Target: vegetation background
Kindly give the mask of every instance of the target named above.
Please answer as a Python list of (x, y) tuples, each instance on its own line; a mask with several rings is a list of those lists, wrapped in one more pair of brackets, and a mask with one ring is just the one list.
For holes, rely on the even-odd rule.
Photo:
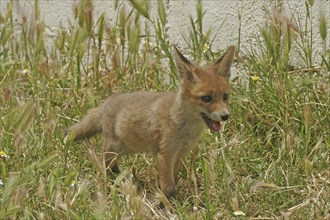
[[(231, 96), (231, 117), (220, 134), (204, 132), (197, 149), (186, 158), (185, 165), (180, 175), (178, 200), (168, 203), (158, 188), (154, 157), (148, 154), (139, 154), (125, 158), (121, 166), (122, 173), (114, 180), (102, 175), (103, 167), (99, 157), (102, 140), (98, 137), (79, 143), (73, 143), (63, 137), (62, 129), (77, 121), (90, 108), (97, 105), (111, 93), (142, 90), (175, 90), (177, 83), (176, 71), (172, 56), (172, 42), (166, 34), (166, 15), (163, 1), (158, 0), (157, 17), (151, 17), (147, 1), (129, 0), (133, 10), (127, 10), (120, 0), (112, 1), (118, 18), (114, 24), (107, 22), (104, 14), (94, 17), (93, 1), (85, 0), (74, 3), (69, 28), (60, 27), (50, 48), (45, 45), (45, 24), (40, 16), (39, 0), (34, 2), (33, 17), (21, 17), (21, 25), (17, 33), (13, 13), (14, 0), (8, 2), (4, 13), (0, 14), (0, 187), (0, 219), (241, 219), (330, 219), (330, 139), (329, 135), (330, 115), (330, 58), (328, 29), (330, 20), (320, 13), (318, 25), (313, 22), (311, 10), (314, 4), (312, 0), (305, 1), (306, 17), (302, 18), (293, 14), (290, 20), (278, 10), (269, 11), (266, 24), (254, 38), (253, 46), (241, 49), (240, 38), (237, 39), (236, 76), (232, 79), (233, 89)], [(219, 33), (209, 29), (203, 30), (203, 1), (197, 1), (196, 18), (190, 17), (190, 31), (182, 35), (193, 59), (212, 61), (221, 55), (228, 45), (216, 49), (212, 46)], [(316, 36), (321, 38), (323, 50), (319, 52), (314, 49), (313, 40)], [(158, 208), (159, 200), (168, 205), (165, 209)]]

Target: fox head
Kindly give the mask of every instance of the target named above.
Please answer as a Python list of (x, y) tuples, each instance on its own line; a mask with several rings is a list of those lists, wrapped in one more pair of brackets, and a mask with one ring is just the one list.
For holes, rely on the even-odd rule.
[(230, 90), (229, 77), (230, 79), (230, 70), (233, 60), (235, 52), (235, 46), (230, 46), (221, 58), (209, 66), (200, 66), (190, 62), (187, 58), (184, 57), (176, 47), (174, 47), (175, 51), (175, 58), (180, 80), (180, 92), (182, 96), (182, 101), (189, 105), (189, 112), (193, 114), (198, 118), (204, 121), (207, 126), (211, 131), (215, 132), (221, 130), (221, 121), (226, 121), (229, 117), (228, 102)]

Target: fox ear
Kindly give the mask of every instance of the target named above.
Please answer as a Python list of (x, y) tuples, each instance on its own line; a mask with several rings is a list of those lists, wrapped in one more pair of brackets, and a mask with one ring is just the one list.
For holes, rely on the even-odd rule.
[(228, 81), (229, 81), (230, 75), (230, 69), (234, 58), (235, 52), (236, 50), (234, 45), (230, 46), (221, 58), (214, 63), (214, 66), (215, 64), (217, 70), (217, 74), (218, 74), (224, 78)]
[(175, 54), (174, 52), (175, 61), (179, 75), (180, 78), (187, 79), (191, 81), (195, 78), (194, 77), (192, 71), (193, 64), (181, 54), (181, 52), (176, 48), (178, 47), (173, 46), (174, 48)]

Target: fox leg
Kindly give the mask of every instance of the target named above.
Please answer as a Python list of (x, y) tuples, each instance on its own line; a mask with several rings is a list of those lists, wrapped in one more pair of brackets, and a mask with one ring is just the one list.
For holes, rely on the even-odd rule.
[(174, 154), (166, 153), (161, 153), (160, 151), (157, 155), (157, 164), (159, 175), (160, 181), (160, 185), (161, 189), (166, 196), (169, 197), (175, 197), (176, 192), (174, 176), (174, 169), (175, 159), (173, 155)]
[(105, 166), (106, 172), (108, 176), (111, 176), (115, 174), (119, 174), (120, 172), (118, 165), (118, 161), (121, 155), (121, 152), (118, 152), (119, 147), (116, 147), (116, 144), (112, 142), (112, 143), (106, 139), (104, 140), (103, 149), (103, 159)]

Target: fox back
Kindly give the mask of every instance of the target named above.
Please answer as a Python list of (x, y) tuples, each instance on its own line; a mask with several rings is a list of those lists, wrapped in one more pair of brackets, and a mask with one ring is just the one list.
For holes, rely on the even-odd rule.
[(228, 101), (230, 90), (229, 77), (235, 49), (232, 45), (220, 59), (208, 66), (200, 66), (189, 62), (176, 47), (174, 55), (180, 82), (177, 92), (142, 92), (114, 94), (98, 107), (88, 111), (82, 121), (68, 128), (65, 132), (72, 133), (75, 141), (102, 132), (103, 136), (103, 159), (106, 170), (111, 174), (119, 171), (117, 164), (119, 158), (124, 155), (139, 152), (154, 152), (157, 156), (157, 164), (160, 177), (160, 185), (163, 192), (170, 197), (175, 196), (175, 179), (181, 159), (196, 143), (204, 127), (209, 128), (213, 133), (221, 130), (221, 123), (229, 118)]

